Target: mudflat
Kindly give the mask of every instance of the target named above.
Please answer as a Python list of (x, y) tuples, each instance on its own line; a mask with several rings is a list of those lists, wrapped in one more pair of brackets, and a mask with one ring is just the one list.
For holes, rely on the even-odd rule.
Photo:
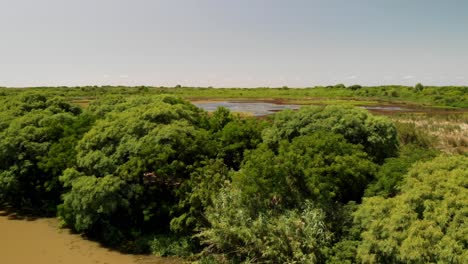
[(68, 230), (59, 228), (57, 219), (53, 218), (41, 218), (37, 219), (28, 217), (20, 217), (0, 211), (0, 263), (9, 264), (53, 264), (57, 263), (70, 264), (126, 264), (149, 263), (177, 263), (169, 259), (146, 256), (127, 255), (122, 253), (104, 248), (98, 243), (84, 239), (79, 235), (71, 234)]

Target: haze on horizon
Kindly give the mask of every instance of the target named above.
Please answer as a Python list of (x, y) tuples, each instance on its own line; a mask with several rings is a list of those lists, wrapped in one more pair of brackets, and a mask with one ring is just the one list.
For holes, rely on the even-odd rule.
[(136, 85), (173, 86), (177, 84), (192, 86), (236, 87), (281, 86), (300, 87), (341, 83), (370, 85), (393, 84), (413, 85), (418, 82), (428, 85), (468, 85), (468, 1), (458, 0), (437, 1), (433, 0), (354, 0), (289, 0), (245, 0), (227, 1), (205, 0), (162, 0), (158, 1), (142, 0), (18, 0), (12, 1), (0, 0), (0, 86), (17, 87), (35, 86), (116, 85)]

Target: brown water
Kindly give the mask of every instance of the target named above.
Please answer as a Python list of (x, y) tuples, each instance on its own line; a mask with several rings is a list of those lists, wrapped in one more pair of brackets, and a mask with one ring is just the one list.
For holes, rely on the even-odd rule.
[[(291, 109), (296, 110), (305, 105), (289, 104), (281, 104), (274, 102), (270, 102), (256, 101), (250, 100), (252, 101), (192, 101), (193, 104), (209, 112), (215, 111), (219, 107), (224, 107), (229, 109), (234, 112), (245, 112), (250, 113), (255, 116), (266, 116), (285, 109)], [(361, 108), (364, 108), (372, 112), (384, 113), (397, 112), (411, 112), (415, 109), (404, 108), (400, 106), (392, 105), (381, 105), (379, 106), (361, 106)]]
[(14, 215), (8, 215), (5, 211), (0, 211), (0, 263), (5, 264), (61, 264), (151, 264), (173, 264), (178, 263), (177, 260), (147, 256), (127, 255), (101, 247), (98, 243), (87, 240), (76, 234), (71, 234), (68, 230), (59, 228), (57, 219), (53, 218), (43, 218), (39, 219), (23, 218), (19, 218)]

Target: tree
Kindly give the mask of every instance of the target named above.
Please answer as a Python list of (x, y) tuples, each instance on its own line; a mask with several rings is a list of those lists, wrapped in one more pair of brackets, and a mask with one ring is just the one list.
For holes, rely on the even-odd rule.
[(6, 122), (4, 130), (0, 132), (0, 200), (11, 204), (17, 207), (32, 207), (44, 213), (53, 213), (60, 200), (61, 187), (58, 178), (63, 169), (74, 164), (75, 158), (74, 146), (83, 133), (87, 130), (92, 123), (92, 118), (80, 114), (78, 110), (69, 104), (61, 100), (32, 94), (23, 96), (17, 100), (13, 99), (8, 107), (19, 110), (14, 112), (17, 116)]
[[(209, 143), (209, 133), (202, 127), (205, 113), (187, 102), (179, 99), (165, 96), (148, 99), (129, 100), (115, 106), (87, 132), (77, 144), (77, 166), (70, 175), (83, 175), (77, 178), (64, 175), (61, 179), (69, 192), (64, 197), (64, 201), (58, 216), (70, 227), (78, 231), (94, 235), (109, 242), (116, 242), (114, 236), (108, 236), (118, 229), (120, 236), (128, 238), (145, 230), (153, 231), (157, 228), (163, 228), (169, 225), (171, 211), (177, 203), (177, 190), (190, 176), (191, 166), (213, 156), (214, 149)], [(81, 203), (80, 197), (85, 190), (92, 192), (89, 188), (101, 188), (100, 182), (113, 182), (119, 188), (109, 190), (111, 197), (117, 197), (129, 205), (124, 207), (111, 205), (104, 215), (93, 209), (99, 208), (99, 203), (103, 202), (102, 206), (107, 208), (108, 198), (104, 191), (95, 190), (103, 197), (94, 201), (89, 196), (89, 210), (75, 205)], [(86, 226), (75, 219), (86, 219)], [(151, 102), (149, 105), (137, 103), (142, 101)]]
[(214, 134), (214, 141), (217, 145), (217, 154), (218, 158), (222, 158), (227, 166), (235, 170), (238, 170), (244, 157), (244, 152), (248, 150), (254, 149), (262, 142), (262, 138), (261, 134), (263, 129), (267, 126), (267, 123), (263, 121), (255, 119), (242, 119), (237, 117), (224, 125), (222, 129)]
[(465, 263), (468, 261), (466, 238), (468, 234), (468, 225), (466, 221), (467, 209), (466, 205), (468, 194), (468, 158), (464, 156), (442, 156), (430, 161), (415, 165), (409, 172), (400, 194), (392, 198), (386, 199), (379, 196), (364, 199), (363, 203), (355, 214), (355, 224), (362, 229), (361, 240), (357, 249), (358, 262), (367, 263)]
[(222, 253), (235, 262), (252, 261), (271, 263), (295, 262), (306, 263), (324, 262), (333, 241), (332, 232), (338, 229), (343, 220), (341, 205), (352, 200), (359, 201), (366, 185), (372, 178), (376, 168), (360, 145), (349, 144), (343, 136), (323, 131), (296, 137), (290, 142), (284, 139), (280, 142), (277, 150), (271, 150), (267, 144), (260, 144), (258, 148), (247, 152), (239, 171), (232, 173), (232, 184), (225, 184), (218, 195), (207, 208), (204, 214), (208, 223), (197, 236), (207, 245), (207, 253)]
[(251, 262), (266, 263), (314, 263), (323, 262), (326, 251), (331, 242), (332, 234), (328, 228), (323, 210), (316, 208), (313, 204), (308, 202), (300, 209), (287, 211), (282, 214), (276, 214), (271, 211), (260, 214), (253, 213), (242, 206), (239, 191), (235, 189), (225, 189), (219, 195), (212, 208), (208, 209), (206, 215), (212, 226), (197, 235), (207, 247), (205, 249), (206, 254), (224, 253), (233, 263), (247, 263)]
[(232, 115), (232, 114), (228, 108), (222, 107), (218, 107), (211, 115), (209, 119), (210, 129), (215, 132), (222, 130), (227, 124), (235, 119), (234, 115)]
[(353, 90), (354, 91), (361, 89), (362, 87), (363, 86), (359, 85), (355, 84), (357, 85), (352, 85), (346, 88)]
[(397, 155), (398, 147), (397, 133), (394, 124), (387, 118), (378, 116), (374, 116), (365, 110), (353, 107), (333, 106), (325, 107), (303, 107), (298, 111), (287, 110), (277, 113), (273, 119), (273, 124), (262, 132), (264, 141), (272, 148), (276, 148), (281, 140), (285, 139), (289, 141), (298, 136), (311, 134), (317, 131), (329, 131), (334, 133), (343, 135), (346, 140), (354, 144), (361, 144), (366, 152), (377, 162), (381, 163), (386, 158)]
[(92, 176), (84, 176), (73, 170), (68, 170), (61, 179), (71, 187), (71, 191), (63, 195), (63, 204), (59, 206), (59, 213), (62, 224), (66, 224), (73, 227), (77, 232), (86, 232), (101, 239), (110, 244), (115, 244), (122, 240), (124, 231), (124, 227), (131, 227), (131, 223), (129, 220), (126, 226), (122, 226), (116, 227), (110, 218), (115, 217), (120, 214), (124, 217), (129, 209), (130, 203), (128, 199), (129, 194), (125, 193), (127, 188), (125, 182), (117, 177), (107, 176), (100, 178)]
[(239, 171), (233, 175), (233, 183), (235, 187), (241, 190), (246, 202), (258, 210), (273, 208), (294, 208), (300, 206), (307, 198), (318, 204), (329, 204), (333, 202), (340, 202), (345, 203), (351, 200), (359, 201), (367, 184), (371, 181), (376, 169), (375, 165), (368, 159), (368, 155), (363, 151), (361, 146), (350, 144), (340, 135), (323, 132), (318, 132), (305, 136), (296, 137), (291, 142), (281, 141), (277, 154), (264, 144), (255, 150), (248, 153)]
[(207, 227), (209, 224), (205, 215), (205, 210), (209, 207), (213, 205), (213, 201), (218, 195), (221, 189), (231, 181), (230, 179), (229, 170), (221, 159), (203, 161), (201, 166), (196, 166), (190, 176), (190, 180), (184, 182), (178, 192), (179, 200), (177, 209), (175, 211), (175, 216), (171, 221), (171, 231), (190, 233), (195, 231), (199, 231), (202, 227)]
[(414, 88), (416, 90), (414, 91), (421, 92), (424, 88), (424, 87), (421, 83), (417, 83)]
[(414, 145), (409, 145), (402, 148), (399, 156), (386, 159), (385, 163), (380, 166), (376, 175), (376, 181), (369, 185), (365, 192), (368, 197), (379, 195), (385, 197), (393, 197), (398, 193), (405, 176), (412, 165), (419, 161), (426, 161), (433, 158), (438, 154), (435, 150), (420, 148)]

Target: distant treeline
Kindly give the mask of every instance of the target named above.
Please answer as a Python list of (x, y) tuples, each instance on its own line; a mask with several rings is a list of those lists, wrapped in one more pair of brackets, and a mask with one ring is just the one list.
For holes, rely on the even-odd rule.
[[(380, 100), (398, 102), (404, 102), (427, 106), (449, 107), (460, 108), (468, 108), (468, 87), (464, 86), (441, 86), (437, 87), (418, 84), (414, 86), (401, 86), (395, 85), (368, 87), (358, 85), (346, 86), (342, 84), (331, 86), (322, 86), (302, 88), (290, 88), (286, 87), (276, 88), (261, 87), (257, 88), (225, 88), (183, 87), (179, 85), (175, 87), (160, 87), (138, 86), (134, 87), (118, 86), (96, 86), (74, 87), (33, 87), (27, 89), (41, 91), (47, 88), (47, 93), (74, 99), (91, 99), (108, 94), (170, 94), (189, 99), (218, 98), (269, 99), (291, 99), (295, 100), (310, 99), (314, 97), (332, 99)], [(14, 88), (4, 89), (0, 88), (0, 96), (8, 94), (21, 92), (22, 88)]]
[[(285, 110), (265, 119), (242, 118), (221, 107), (209, 114), (180, 97), (160, 93), (169, 93), (187, 97), (248, 95), (264, 97), (313, 96), (330, 93), (334, 96), (350, 96), (397, 91), (401, 97), (410, 94), (422, 102), (436, 94), (442, 94), (445, 106), (465, 106), (467, 88), (402, 87), (352, 88), (341, 87), (300, 89), (237, 89), (229, 90), (186, 88), (81, 87), (65, 88), (0, 90), (0, 202), (17, 209), (32, 208), (39, 214), (57, 215), (63, 225), (114, 248), (128, 252), (178, 256), (204, 263), (467, 263), (468, 211), (468, 155), (445, 155), (432, 148), (431, 137), (414, 126), (394, 123), (385, 117), (375, 116), (363, 109), (346, 106), (306, 106), (297, 111)], [(69, 102), (72, 97), (93, 95), (97, 97), (84, 109)]]

